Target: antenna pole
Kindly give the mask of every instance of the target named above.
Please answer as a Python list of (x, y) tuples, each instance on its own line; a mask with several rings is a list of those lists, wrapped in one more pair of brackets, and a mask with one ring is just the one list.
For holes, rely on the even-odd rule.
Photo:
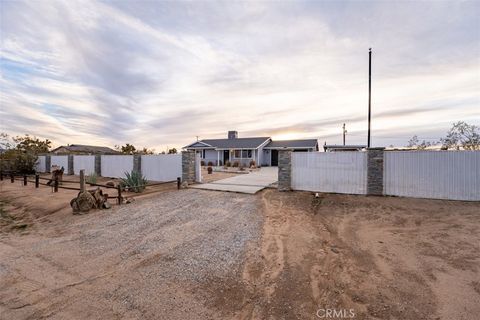
[(371, 64), (372, 52), (370, 47), (369, 50), (369, 79), (368, 106), (368, 133), (367, 144), (367, 148), (370, 148), (371, 144)]

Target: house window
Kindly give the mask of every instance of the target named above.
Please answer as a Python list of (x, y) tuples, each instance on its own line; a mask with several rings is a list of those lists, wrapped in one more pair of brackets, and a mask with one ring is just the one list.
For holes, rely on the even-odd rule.
[(202, 158), (205, 159), (206, 150), (204, 150), (206, 149), (202, 150)]
[(251, 158), (252, 156), (252, 150), (235, 150), (234, 153), (234, 157), (237, 158)]

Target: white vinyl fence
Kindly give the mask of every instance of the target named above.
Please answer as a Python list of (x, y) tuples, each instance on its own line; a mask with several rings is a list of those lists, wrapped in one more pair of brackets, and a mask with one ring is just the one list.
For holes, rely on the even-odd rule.
[(147, 180), (156, 181), (172, 181), (177, 179), (177, 177), (182, 177), (182, 158), (181, 154), (173, 154), (169, 155), (141, 155), (141, 167), (142, 173), (146, 178)]
[(396, 151), (394, 152), (385, 152), (384, 157), (384, 194), (389, 195), (424, 198), (429, 198), (459, 200), (467, 200), (480, 201), (480, 151)]
[(95, 156), (87, 155), (76, 155), (73, 157), (74, 161), (74, 172), (75, 176), (80, 174), (80, 170), (85, 170), (85, 175), (90, 175), (95, 172)]
[(365, 194), (367, 182), (367, 156), (365, 152), (294, 152), (292, 154), (291, 183), (292, 189), (319, 192), (343, 193), (352, 194)]
[[(69, 168), (68, 165), (68, 156), (64, 155), (66, 156), (51, 156), (51, 166), (55, 166), (54, 165), (61, 167), (64, 167), (64, 172), (67, 173)], [(50, 169), (49, 167), (48, 169)]]
[(101, 155), (101, 174), (103, 177), (120, 178), (125, 177), (125, 172), (130, 173), (133, 169), (133, 156), (129, 155)]
[(46, 156), (38, 156), (38, 157), (35, 169), (38, 173), (39, 172), (43, 173), (47, 171), (46, 168)]

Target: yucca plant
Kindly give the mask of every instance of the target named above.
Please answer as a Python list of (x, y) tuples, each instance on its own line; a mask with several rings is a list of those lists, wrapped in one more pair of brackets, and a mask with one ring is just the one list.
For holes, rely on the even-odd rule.
[(128, 190), (137, 193), (143, 192), (148, 181), (140, 172), (136, 171), (131, 171), (130, 173), (126, 172), (125, 173), (125, 178), (121, 178), (121, 183), (120, 181), (121, 186), (127, 189), (128, 187)]

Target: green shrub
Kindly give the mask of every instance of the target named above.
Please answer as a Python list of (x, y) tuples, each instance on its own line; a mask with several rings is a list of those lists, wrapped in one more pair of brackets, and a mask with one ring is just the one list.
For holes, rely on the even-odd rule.
[(231, 162), (227, 160), (225, 163), (226, 168), (227, 167), (231, 167)]
[(96, 173), (95, 172), (91, 174), (86, 176), (86, 183), (89, 184), (95, 184), (97, 183), (97, 179), (98, 177)]
[(240, 164), (238, 161), (234, 161), (232, 165), (232, 167), (239, 167), (239, 163)]
[(211, 166), (209, 167), (213, 166), (213, 162), (212, 161), (208, 161), (208, 166)]
[(125, 178), (121, 178), (121, 180), (120, 184), (122, 187), (134, 192), (138, 193), (143, 192), (148, 181), (140, 172), (136, 171), (131, 171), (131, 173), (125, 172)]

